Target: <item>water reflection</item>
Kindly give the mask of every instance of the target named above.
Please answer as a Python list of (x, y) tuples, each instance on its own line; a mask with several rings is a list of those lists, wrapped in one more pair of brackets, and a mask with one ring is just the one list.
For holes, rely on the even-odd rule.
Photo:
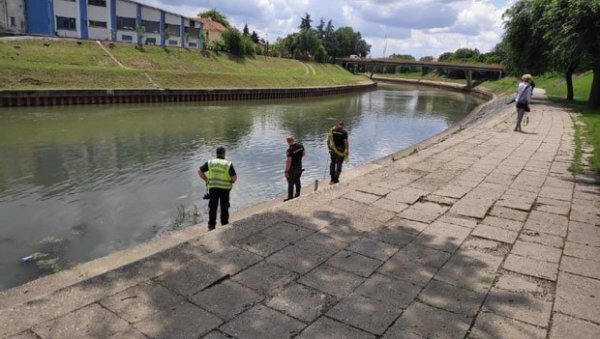
[(287, 135), (294, 134), (307, 150), (303, 179), (305, 183), (327, 176), (328, 158), (325, 141), (328, 130), (335, 120), (344, 120), (350, 135), (351, 160), (344, 168), (350, 168), (389, 154), (440, 132), (460, 120), (480, 102), (462, 94), (384, 84), (377, 91), (330, 98), (232, 104), (173, 104), (27, 108), (3, 110), (0, 116), (0, 249), (0, 290), (30, 280), (40, 272), (31, 265), (20, 265), (17, 258), (39, 250), (41, 240), (49, 236), (66, 239), (60, 255), (61, 263), (86, 261), (149, 239), (171, 223), (179, 205), (189, 210), (197, 204), (200, 214), (198, 221), (205, 222), (206, 204), (201, 198), (204, 188), (196, 173), (197, 167), (212, 156), (217, 145), (225, 145), (240, 177), (232, 193), (232, 211), (282, 194), (286, 187), (283, 173)]

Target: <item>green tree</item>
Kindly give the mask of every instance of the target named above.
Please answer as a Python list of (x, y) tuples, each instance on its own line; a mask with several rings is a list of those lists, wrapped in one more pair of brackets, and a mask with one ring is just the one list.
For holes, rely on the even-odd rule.
[(311, 19), (309, 14), (307, 13), (305, 13), (305, 15), (302, 19), (301, 17), (301, 22), (300, 27), (299, 25), (300, 30), (309, 29), (311, 29), (311, 25), (312, 19)]
[(360, 32), (356, 32), (350, 27), (347, 26), (338, 28), (335, 32), (336, 42), (337, 40), (338, 55), (345, 56), (353, 55), (354, 54), (359, 55), (362, 57), (366, 57), (370, 51), (371, 46), (366, 43), (362, 38)]
[(416, 61), (416, 59), (414, 56), (407, 54), (399, 54), (393, 53), (395, 54), (392, 54), (387, 58), (394, 59), (409, 61)]
[(544, 13), (538, 25), (551, 49), (551, 54), (554, 66), (565, 71), (568, 88), (567, 99), (573, 99), (572, 75), (576, 68), (587, 59), (591, 61), (593, 77), (588, 103), (591, 108), (600, 108), (600, 0), (551, 0), (544, 7)]
[(256, 45), (251, 41), (249, 37), (245, 37), (240, 31), (235, 28), (230, 28), (222, 33), (223, 42), (225, 46), (225, 48), (230, 54), (239, 58), (244, 58), (248, 56), (254, 56), (256, 53)]
[(432, 62), (434, 61), (434, 57), (432, 56), (424, 56), (419, 59), (419, 61), (424, 62)]
[(258, 35), (254, 30), (250, 36), (251, 40), (255, 43), (258, 43), (260, 39)]
[(315, 31), (311, 29), (303, 29), (297, 36), (297, 56), (302, 59), (308, 60), (312, 58), (316, 55), (317, 51), (322, 45), (320, 40), (317, 35)]
[(243, 34), (245, 37), (249, 37), (250, 35), (249, 29), (247, 24), (246, 23), (243, 29)]
[(220, 23), (227, 28), (230, 28), (231, 26), (226, 17), (218, 11), (216, 9), (212, 9), (207, 11), (198, 13), (198, 16), (202, 18), (208, 18), (212, 19), (212, 20)]

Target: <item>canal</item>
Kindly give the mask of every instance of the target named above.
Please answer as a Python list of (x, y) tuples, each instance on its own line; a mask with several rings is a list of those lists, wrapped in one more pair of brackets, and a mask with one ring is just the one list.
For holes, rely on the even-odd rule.
[(287, 190), (284, 175), (286, 136), (294, 135), (305, 147), (303, 183), (308, 184), (328, 176), (327, 132), (336, 120), (343, 120), (349, 133), (351, 153), (345, 169), (356, 167), (417, 143), (452, 126), (482, 102), (478, 99), (461, 93), (380, 83), (378, 90), (333, 97), (235, 103), (198, 103), (16, 108), (0, 110), (0, 273), (0, 290), (18, 285), (47, 273), (99, 257), (194, 223), (206, 224), (207, 212), (203, 183), (196, 173), (199, 166), (212, 157), (217, 146), (225, 146), (238, 174), (238, 179), (231, 197), (233, 211), (279, 196)]

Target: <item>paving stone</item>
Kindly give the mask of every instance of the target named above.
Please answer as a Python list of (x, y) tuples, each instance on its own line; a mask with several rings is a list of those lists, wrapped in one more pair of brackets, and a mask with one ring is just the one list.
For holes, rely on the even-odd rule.
[(494, 206), (490, 212), (490, 215), (507, 219), (510, 219), (523, 222), (527, 219), (528, 213), (526, 212), (513, 209), (499, 206)]
[(284, 286), (298, 277), (296, 273), (265, 262), (262, 262), (245, 270), (235, 276), (231, 279), (255, 290), (261, 294), (266, 295), (274, 290)]
[(300, 278), (298, 282), (337, 297), (342, 298), (350, 294), (358, 286), (363, 283), (364, 278), (351, 273), (340, 270), (333, 267), (322, 265)]
[[(363, 231), (356, 228), (357, 227), (342, 225), (334, 225), (329, 226), (322, 229), (318, 232), (306, 238), (306, 240), (325, 245), (326, 242), (333, 241), (336, 247), (342, 248), (355, 241), (362, 237), (364, 233)], [(320, 238), (323, 242), (319, 242), (318, 236), (327, 236)], [(334, 244), (328, 243), (326, 245), (332, 245)], [(365, 227), (362, 224), (361, 227)]]
[(451, 206), (458, 201), (458, 199), (442, 196), (437, 195), (433, 194), (430, 194), (424, 197), (424, 201), (429, 202), (435, 203), (440, 205), (444, 205)]
[(549, 198), (538, 197), (536, 201), (535, 209), (539, 211), (543, 211), (545, 212), (564, 215), (568, 215), (571, 207), (571, 202), (569, 201), (558, 200)]
[(361, 203), (366, 204), (370, 204), (381, 198), (381, 196), (373, 194), (357, 191), (352, 191), (342, 196), (346, 199), (352, 200)]
[(399, 217), (397, 217), (389, 221), (384, 225), (396, 230), (402, 230), (414, 232), (418, 233), (423, 231), (427, 227), (429, 226), (429, 223), (426, 223), (413, 220), (406, 219)]
[(196, 294), (190, 300), (195, 304), (227, 321), (244, 311), (263, 299), (263, 297), (252, 290), (235, 282), (229, 281), (225, 281)]
[(289, 338), (299, 333), (306, 325), (294, 319), (284, 315), (265, 306), (257, 305), (219, 328), (226, 333), (238, 339)]
[(489, 209), (494, 203), (494, 199), (488, 197), (472, 196), (466, 196), (453, 205), (449, 212), (462, 215), (473, 217), (481, 219), (485, 217)]
[(560, 264), (560, 270), (567, 272), (584, 276), (597, 279), (600, 279), (600, 264), (596, 261), (587, 260), (565, 256), (562, 260)]
[(344, 198), (338, 198), (332, 200), (328, 202), (329, 206), (338, 209), (343, 212), (350, 212), (364, 208), (366, 205), (362, 203), (360, 203), (356, 201)]
[(479, 251), (470, 249), (461, 249), (453, 255), (453, 256), (442, 268), (435, 277), (436, 280), (443, 281), (452, 285), (469, 289), (475, 291), (487, 291), (492, 284), (495, 278), (497, 270), (501, 263), (503, 258)]
[(370, 258), (350, 251), (342, 250), (328, 260), (326, 263), (331, 266), (360, 276), (367, 277), (371, 275), (377, 268), (383, 264), (383, 262), (379, 260)]
[(163, 309), (169, 308), (171, 306), (177, 304), (181, 301), (180, 297), (169, 290), (159, 285), (149, 282), (145, 282), (100, 301), (102, 305), (118, 315), (120, 317), (131, 323), (137, 322)]
[(541, 190), (540, 191), (539, 196), (545, 198), (549, 198), (553, 199), (560, 200), (570, 201), (572, 197), (573, 192), (569, 189), (564, 189), (551, 187), (547, 186), (543, 186)]
[(479, 314), (468, 338), (479, 339), (505, 338), (542, 339), (546, 338), (546, 332), (545, 330), (529, 324), (500, 316), (492, 313), (482, 313)]
[(450, 311), (456, 313), (460, 313), (472, 317), (476, 315), (485, 297), (485, 293), (473, 291), (454, 286), (444, 282), (432, 280), (419, 296), (419, 300), (426, 304)]
[(600, 214), (598, 214), (598, 208), (589, 209), (586, 205), (586, 207), (581, 206), (573, 205), (570, 212), (569, 217), (570, 220), (579, 222), (593, 225), (600, 226)]
[(422, 197), (429, 193), (427, 191), (410, 187), (404, 187), (397, 190), (390, 192), (386, 197), (386, 199), (393, 201), (397, 203), (402, 203), (412, 205)]
[(310, 271), (315, 267), (324, 262), (337, 251), (331, 248), (327, 248), (321, 245), (311, 241), (304, 241), (291, 246), (289, 246), (282, 250), (272, 255), (266, 259), (268, 262), (298, 273), (303, 274)]
[(518, 276), (506, 273), (503, 273), (498, 279), (495, 285), (496, 289), (501, 289), (509, 291), (518, 292), (522, 293), (525, 292), (534, 294), (534, 295), (543, 293), (544, 289), (536, 283), (526, 279), (522, 276)]
[(455, 225), (436, 221), (428, 227), (419, 235), (415, 241), (415, 244), (449, 252), (454, 252), (462, 243), (467, 237), (471, 231), (470, 229)]
[(279, 222), (271, 226), (258, 233), (274, 238), (283, 240), (288, 242), (293, 243), (301, 239), (306, 237), (315, 231), (286, 222)]
[(199, 260), (192, 261), (184, 268), (180, 270), (168, 273), (158, 278), (156, 282), (173, 291), (186, 296), (190, 296), (207, 287), (217, 281), (226, 277), (227, 273), (223, 272), (219, 269), (209, 264), (202, 260), (198, 259)]
[(402, 228), (398, 228), (391, 226), (385, 226), (381, 227), (374, 231), (366, 234), (366, 237), (379, 241), (384, 242), (392, 246), (399, 247), (404, 247), (415, 239), (419, 234), (419, 233), (413, 230), (407, 230)]
[(97, 304), (92, 304), (76, 311), (67, 314), (59, 318), (42, 323), (33, 327), (33, 332), (43, 338), (90, 338), (107, 337), (119, 332), (127, 330), (129, 326), (127, 323), (110, 312)]
[(536, 243), (557, 248), (563, 248), (564, 241), (562, 237), (547, 234), (529, 230), (523, 230), (519, 235), (519, 240), (527, 241)]
[(600, 248), (572, 242), (567, 241), (565, 244), (564, 253), (565, 255), (573, 257), (600, 262)]
[(517, 191), (513, 189), (506, 192), (496, 203), (497, 206), (502, 206), (519, 210), (528, 211), (531, 209), (536, 199), (537, 195), (534, 193), (523, 191)]
[(595, 227), (597, 226), (572, 221), (569, 224), (569, 230), (567, 238), (568, 241), (582, 244), (592, 246), (600, 247), (600, 227)]
[(481, 224), (506, 229), (513, 231), (519, 232), (523, 226), (523, 223), (519, 221), (492, 216), (488, 216), (480, 222)]
[(489, 294), (483, 306), (484, 310), (488, 311), (510, 318), (546, 328), (549, 322), (552, 309), (552, 303), (535, 298), (530, 295), (522, 293), (517, 293), (496, 289), (492, 289)]
[(511, 253), (526, 257), (553, 263), (558, 263), (560, 260), (562, 252), (561, 250), (556, 248), (534, 243), (518, 240), (514, 245), (511, 251)]
[(528, 219), (525, 224), (524, 228), (530, 230), (536, 231), (549, 234), (563, 237), (567, 235), (568, 220), (565, 216), (533, 210), (530, 214)]
[(278, 293), (266, 301), (266, 305), (274, 309), (278, 310), (295, 318), (307, 322), (311, 322), (326, 312), (337, 302), (336, 298), (315, 289), (296, 283), (292, 283)]
[(207, 336), (202, 337), (202, 339), (231, 339), (231, 337), (220, 332), (215, 330), (206, 335)]
[(436, 220), (442, 222), (456, 225), (473, 229), (474, 228), (475, 228), (478, 222), (478, 220), (474, 218), (466, 217), (458, 215), (455, 215), (451, 213), (446, 213), (438, 219)]
[(326, 315), (342, 322), (378, 335), (382, 335), (385, 331), (402, 312), (402, 309), (389, 307), (386, 303), (380, 300), (371, 299), (357, 294), (354, 294), (344, 299), (330, 310)]
[(375, 274), (369, 278), (359, 287), (353, 293), (385, 304), (392, 309), (406, 308), (416, 297), (422, 288), (409, 282), (392, 279), (380, 274)]
[(375, 339), (374, 335), (365, 332), (331, 319), (324, 317), (322, 317), (308, 327), (296, 338), (299, 339), (342, 339)]
[[(466, 334), (469, 328), (472, 319), (464, 315), (454, 313), (431, 307), (417, 302), (410, 305), (408, 308), (387, 332), (384, 338), (388, 338), (388, 333), (399, 333), (412, 332), (430, 338), (463, 338)], [(435, 318), (435, 321), (430, 320)]]
[(385, 261), (398, 251), (398, 248), (383, 242), (378, 241), (367, 238), (362, 238), (348, 246), (348, 250), (361, 254), (368, 257), (380, 260)]
[(386, 195), (393, 190), (392, 189), (391, 187), (385, 186), (385, 183), (381, 182), (383, 183), (367, 184), (359, 186), (356, 190), (360, 192), (367, 193), (374, 195), (376, 195), (382, 197)]
[(429, 223), (436, 219), (443, 214), (448, 210), (448, 206), (439, 205), (434, 203), (425, 202), (423, 203), (416, 203), (410, 207), (399, 214), (400, 217), (427, 223)]
[(459, 199), (466, 195), (470, 191), (474, 188), (468, 185), (461, 185), (456, 182), (450, 182), (449, 184), (432, 193), (439, 196), (452, 198)]
[(473, 230), (472, 235), (488, 239), (495, 240), (506, 243), (510, 244), (514, 243), (518, 236), (518, 233), (510, 230), (496, 227), (489, 226), (482, 224), (480, 224)]
[(365, 218), (374, 220), (381, 223), (384, 223), (396, 216), (396, 213), (383, 209), (371, 205), (371, 206), (358, 210), (352, 211), (349, 217), (354, 218), (358, 217), (360, 221)]
[(289, 245), (290, 243), (289, 241), (268, 236), (262, 233), (256, 233), (239, 241), (235, 245), (240, 247), (245, 250), (262, 256), (268, 256), (276, 252)]
[(221, 324), (222, 320), (211, 314), (187, 302), (181, 302), (174, 306), (157, 313), (134, 325), (139, 331), (152, 338), (184, 338), (199, 337), (209, 332)]
[(569, 338), (576, 334), (577, 339), (596, 339), (600, 337), (600, 326), (589, 322), (558, 313), (554, 313), (552, 328), (550, 332), (550, 339), (556, 339)]
[(116, 333), (106, 339), (146, 339), (149, 337), (147, 337), (143, 334), (134, 328), (132, 327), (127, 330), (122, 332), (120, 332)]
[(470, 249), (474, 250), (478, 250), (482, 252), (488, 253), (497, 252), (501, 248), (507, 246), (500, 242), (495, 241), (476, 237), (470, 237), (465, 240), (465, 242), (461, 245), (461, 249), (466, 250)]
[(395, 278), (413, 283), (419, 286), (424, 286), (432, 278), (435, 273), (451, 256), (449, 253), (432, 249), (414, 244), (411, 244), (397, 253), (384, 264), (378, 271), (378, 272)]
[(503, 267), (508, 270), (526, 275), (537, 277), (553, 281), (556, 281), (557, 278), (558, 264), (546, 262), (530, 258), (510, 254), (505, 261)]
[(396, 213), (399, 213), (409, 207), (409, 205), (405, 203), (402, 203), (391, 200), (386, 198), (382, 198), (374, 202), (371, 206), (373, 206), (379, 208)]
[(262, 257), (244, 250), (233, 248), (224, 251), (212, 253), (201, 257), (200, 259), (207, 263), (216, 267), (223, 273), (231, 275), (235, 274), (256, 263), (263, 259)]

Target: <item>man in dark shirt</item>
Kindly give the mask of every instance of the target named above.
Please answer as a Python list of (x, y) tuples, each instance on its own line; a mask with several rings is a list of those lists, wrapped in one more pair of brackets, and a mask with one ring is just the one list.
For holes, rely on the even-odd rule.
[(216, 158), (208, 161), (202, 165), (198, 171), (199, 176), (205, 181), (209, 190), (209, 216), (208, 227), (209, 231), (214, 230), (216, 225), (216, 219), (217, 209), (220, 201), (221, 221), (221, 225), (227, 225), (229, 217), (228, 210), (230, 206), (229, 202), (230, 192), (233, 184), (238, 178), (231, 162), (225, 159), (225, 147), (218, 147), (216, 150)]
[(328, 145), (331, 157), (330, 172), (331, 180), (331, 184), (339, 183), (339, 177), (342, 171), (342, 162), (347, 159), (349, 153), (348, 132), (343, 128), (344, 124), (341, 120), (336, 125), (330, 129), (328, 140)]
[[(287, 157), (286, 161), (285, 172), (285, 176), (288, 182), (288, 197), (286, 201), (294, 198), (300, 196), (301, 187), (301, 183), (300, 179), (302, 172), (302, 158), (305, 154), (305, 148), (300, 144), (295, 142), (294, 136), (289, 136), (286, 140), (289, 147), (286, 152)], [(294, 186), (296, 187), (296, 192), (294, 196)]]

